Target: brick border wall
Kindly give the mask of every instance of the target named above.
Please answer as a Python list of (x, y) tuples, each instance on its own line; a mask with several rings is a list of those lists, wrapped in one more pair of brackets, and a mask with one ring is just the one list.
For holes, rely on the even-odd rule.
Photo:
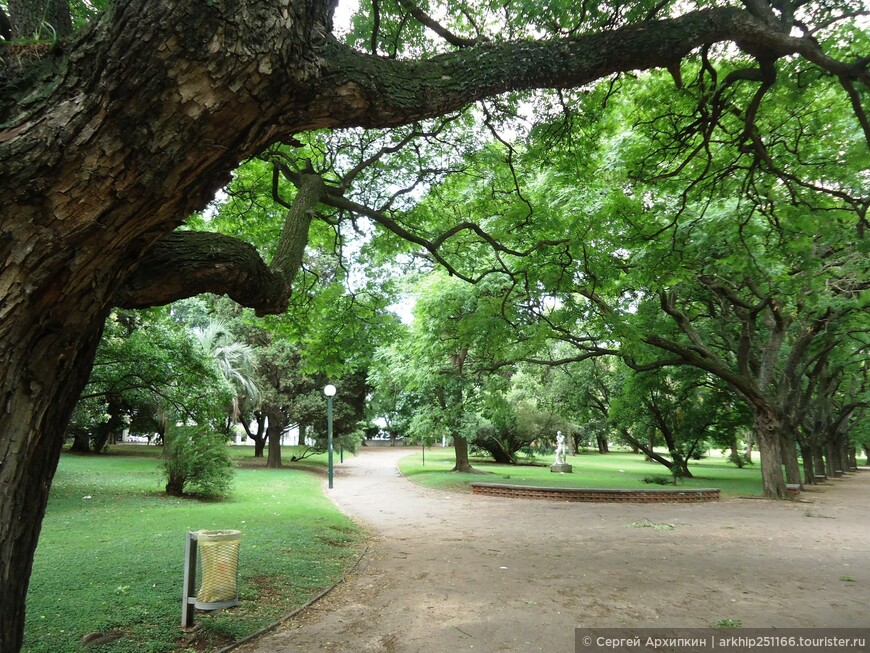
[(486, 483), (471, 483), (473, 494), (517, 498), (542, 499), (575, 502), (615, 502), (654, 503), (672, 502), (687, 503), (718, 501), (720, 497), (720, 490), (716, 488), (678, 489), (653, 489), (645, 490), (577, 488), (525, 486)]

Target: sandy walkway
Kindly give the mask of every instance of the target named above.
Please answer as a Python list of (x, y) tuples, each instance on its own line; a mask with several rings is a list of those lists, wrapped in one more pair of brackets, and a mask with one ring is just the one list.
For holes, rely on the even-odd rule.
[[(576, 504), (484, 497), (427, 490), (399, 476), (394, 464), (407, 450), (366, 449), (337, 469), (332, 498), (347, 513), (377, 534), (359, 572), (296, 620), (238, 650), (248, 653), (289, 653), (317, 651), (412, 653), (574, 651), (574, 627), (636, 626), (704, 627), (724, 619), (740, 620), (745, 627), (870, 627), (870, 471), (855, 474), (803, 495), (804, 502), (775, 502), (745, 499), (694, 505), (628, 505)], [(670, 524), (675, 528), (652, 528), (651, 524)]]

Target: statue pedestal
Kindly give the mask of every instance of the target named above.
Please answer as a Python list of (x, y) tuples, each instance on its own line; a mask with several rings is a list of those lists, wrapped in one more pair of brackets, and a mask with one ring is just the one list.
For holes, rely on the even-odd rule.
[(555, 463), (549, 467), (551, 472), (558, 473), (572, 473), (572, 465), (564, 463)]

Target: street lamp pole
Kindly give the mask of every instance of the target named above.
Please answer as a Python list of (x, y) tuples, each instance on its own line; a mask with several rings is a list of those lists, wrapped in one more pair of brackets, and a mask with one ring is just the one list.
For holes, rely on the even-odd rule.
[(328, 488), (333, 489), (333, 398), (336, 393), (336, 387), (331, 384), (325, 386), (323, 391), (327, 399), (327, 411), (328, 433), (327, 445), (328, 447)]

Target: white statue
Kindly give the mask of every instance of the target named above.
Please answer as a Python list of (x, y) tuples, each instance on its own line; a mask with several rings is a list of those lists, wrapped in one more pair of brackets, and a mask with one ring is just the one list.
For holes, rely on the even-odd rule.
[(561, 431), (557, 431), (556, 442), (557, 443), (556, 450), (556, 456), (555, 465), (562, 465), (566, 463), (566, 449), (565, 438)]

